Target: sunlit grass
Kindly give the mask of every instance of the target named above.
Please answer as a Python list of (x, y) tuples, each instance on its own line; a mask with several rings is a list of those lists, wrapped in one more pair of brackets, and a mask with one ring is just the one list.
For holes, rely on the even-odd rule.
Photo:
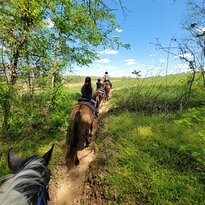
[[(166, 115), (147, 116), (142, 114), (126, 112), (121, 114), (116, 113), (110, 116), (105, 126), (105, 131), (101, 134), (107, 137), (102, 141), (98, 141), (101, 153), (99, 156), (105, 160), (108, 167), (107, 172), (100, 173), (100, 182), (103, 193), (107, 200), (114, 201), (118, 204), (172, 204), (203, 204), (205, 199), (204, 188), (204, 174), (200, 170), (200, 166), (192, 156), (190, 151), (194, 151), (196, 146), (202, 149), (203, 145), (201, 139), (196, 137), (196, 131), (202, 131), (204, 134), (205, 127), (203, 123), (193, 126), (180, 126), (175, 123), (177, 116), (173, 115), (166, 116)], [(180, 147), (190, 144), (189, 150), (183, 151)]]

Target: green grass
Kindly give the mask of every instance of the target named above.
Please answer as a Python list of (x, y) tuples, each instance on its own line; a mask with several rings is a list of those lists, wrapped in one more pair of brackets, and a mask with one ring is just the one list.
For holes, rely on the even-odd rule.
[[(86, 76), (82, 76), (68, 75), (69, 76), (64, 76), (63, 79), (63, 83), (83, 83), (85, 79)], [(127, 80), (127, 78), (113, 77), (112, 76), (112, 80), (116, 80), (125, 81)], [(99, 77), (99, 76), (90, 76), (92, 80), (93, 83), (95, 83)], [(103, 77), (102, 75), (100, 78), (102, 79)]]
[(174, 204), (182, 204), (186, 205), (197, 204), (204, 204), (205, 198), (204, 188), (205, 170), (205, 106), (201, 102), (205, 99), (204, 90), (199, 89), (200, 80), (196, 82), (193, 87), (193, 93), (188, 107), (182, 111), (176, 105), (180, 105), (180, 100), (183, 94), (188, 75), (178, 75), (165, 77), (159, 77), (135, 80), (131, 80), (128, 82), (119, 82), (119, 86), (127, 87), (116, 91), (111, 99), (112, 107), (105, 119), (105, 124), (98, 133), (98, 137), (96, 143), (99, 151), (96, 160), (91, 169), (96, 175), (95, 183), (107, 204)]
[(204, 186), (205, 177), (202, 165), (192, 155), (193, 152), (204, 149), (205, 142), (198, 136), (202, 135), (205, 136), (205, 127), (204, 122), (199, 122), (193, 125), (176, 123), (184, 118), (176, 115), (153, 115), (149, 116), (133, 112), (123, 112), (119, 113), (115, 112), (110, 114), (105, 125), (105, 130), (101, 135), (105, 137), (103, 142), (101, 138), (97, 141), (100, 151), (97, 161), (105, 161), (108, 167), (106, 172), (102, 172), (99, 176), (101, 188), (104, 195), (107, 200), (117, 204), (122, 204), (126, 203), (133, 204), (137, 203), (142, 204), (204, 204), (205, 199)]

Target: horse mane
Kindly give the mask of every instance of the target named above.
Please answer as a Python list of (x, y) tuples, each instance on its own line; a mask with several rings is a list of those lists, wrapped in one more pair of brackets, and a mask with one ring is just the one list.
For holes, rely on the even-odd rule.
[[(44, 181), (42, 177), (45, 173), (45, 172), (41, 173), (37, 170), (40, 168), (44, 170), (46, 169), (45, 167), (43, 158), (39, 157), (34, 157), (29, 159), (25, 164), (22, 170), (14, 174), (10, 174), (5, 177), (1, 180), (2, 184), (0, 188), (0, 204), (3, 205), (30, 205), (29, 199), (29, 195), (34, 192), (34, 188), (36, 185), (39, 186), (43, 186), (44, 185)], [(23, 192), (23, 190), (27, 190)]]

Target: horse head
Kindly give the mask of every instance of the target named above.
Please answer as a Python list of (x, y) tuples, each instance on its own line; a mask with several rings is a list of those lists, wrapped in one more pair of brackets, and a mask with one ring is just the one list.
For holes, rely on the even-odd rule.
[(53, 145), (48, 152), (41, 156), (32, 156), (25, 159), (20, 158), (13, 150), (10, 150), (8, 154), (8, 165), (12, 173), (4, 178), (1, 185), (0, 190), (0, 205), (12, 205), (16, 204), (27, 205), (34, 204), (39, 205), (43, 204), (46, 205), (49, 199), (48, 190), (48, 186), (50, 179), (51, 172), (47, 167), (49, 163), (53, 151), (54, 145)]

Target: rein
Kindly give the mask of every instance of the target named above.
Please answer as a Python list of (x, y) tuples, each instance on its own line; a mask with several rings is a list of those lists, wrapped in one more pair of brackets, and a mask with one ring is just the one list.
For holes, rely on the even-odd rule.
[(47, 200), (51, 200), (50, 199), (48, 192), (48, 186), (44, 187), (41, 187), (39, 192), (38, 195), (37, 201), (36, 205), (47, 205)]

